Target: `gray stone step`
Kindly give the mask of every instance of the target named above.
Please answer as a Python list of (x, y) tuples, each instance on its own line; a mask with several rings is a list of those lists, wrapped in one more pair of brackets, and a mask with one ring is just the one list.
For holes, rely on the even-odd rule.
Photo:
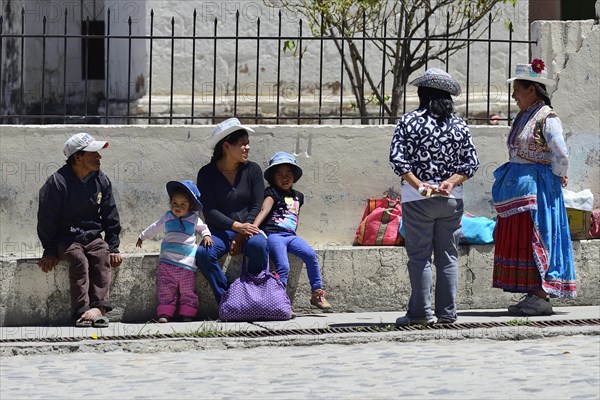
[[(404, 247), (371, 247), (332, 246), (316, 249), (320, 260), (323, 282), (334, 312), (377, 312), (405, 310), (410, 293), (410, 285), (406, 268), (407, 256)], [(0, 262), (0, 326), (19, 326), (72, 324), (71, 317), (67, 268), (66, 263), (60, 263), (54, 271), (46, 274), (39, 269), (36, 258), (22, 259), (3, 257)], [(155, 319), (157, 254), (124, 254), (124, 263), (112, 272), (111, 299), (115, 308), (109, 315), (113, 321), (130, 322), (142, 322)], [(489, 309), (504, 308), (520, 296), (491, 288), (493, 245), (473, 246), (460, 246), (458, 309)], [(557, 306), (600, 305), (600, 240), (573, 241), (578, 295), (575, 300), (555, 300)], [(295, 312), (302, 313), (312, 311), (309, 303), (310, 291), (304, 266), (298, 258), (290, 255), (291, 269), (288, 285), (288, 292)], [(218, 318), (217, 305), (204, 278), (197, 273), (197, 286), (200, 299), (200, 308), (197, 320)], [(220, 260), (230, 281), (238, 277), (241, 258), (228, 256)]]

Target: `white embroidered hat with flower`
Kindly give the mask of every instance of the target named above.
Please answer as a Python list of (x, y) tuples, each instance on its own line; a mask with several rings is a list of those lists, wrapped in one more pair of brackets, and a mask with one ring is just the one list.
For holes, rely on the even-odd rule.
[(533, 59), (531, 64), (517, 64), (515, 70), (515, 75), (507, 80), (508, 83), (511, 83), (516, 80), (525, 80), (534, 82), (542, 84), (546, 86), (553, 86), (557, 83), (553, 80), (548, 78), (547, 71), (544, 62), (540, 59)]

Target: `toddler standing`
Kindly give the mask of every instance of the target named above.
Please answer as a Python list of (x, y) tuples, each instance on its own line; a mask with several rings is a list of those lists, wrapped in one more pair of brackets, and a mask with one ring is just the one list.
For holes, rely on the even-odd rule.
[(288, 251), (302, 259), (306, 266), (308, 277), (312, 291), (310, 303), (320, 309), (330, 309), (331, 305), (325, 297), (326, 293), (322, 288), (322, 284), (318, 258), (315, 252), (304, 239), (296, 235), (300, 208), (303, 204), (304, 198), (303, 194), (293, 188), (293, 184), (299, 180), (302, 175), (302, 170), (298, 165), (294, 156), (285, 152), (278, 152), (269, 160), (269, 167), (264, 171), (264, 176), (270, 186), (265, 189), (265, 197), (261, 209), (254, 222), (258, 226), (262, 225), (263, 231), (267, 234), (270, 257), (275, 262), (276, 272), (286, 287), (290, 268), (288, 257)]
[(201, 195), (195, 184), (189, 180), (180, 181), (169, 181), (166, 186), (170, 201), (170, 210), (165, 213), (162, 218), (152, 224), (141, 233), (135, 245), (140, 248), (144, 240), (164, 231), (165, 236), (162, 242), (157, 275), (158, 303), (157, 309), (158, 321), (163, 324), (172, 320), (177, 307), (177, 295), (179, 290), (179, 314), (183, 321), (188, 322), (193, 320), (197, 313), (199, 303), (199, 299), (196, 293), (196, 282), (195, 273), (198, 269), (195, 265), (196, 241), (196, 233), (200, 233), (202, 237), (201, 244), (205, 247), (212, 246), (213, 242), (208, 228), (196, 213), (202, 210), (202, 205), (199, 199)]

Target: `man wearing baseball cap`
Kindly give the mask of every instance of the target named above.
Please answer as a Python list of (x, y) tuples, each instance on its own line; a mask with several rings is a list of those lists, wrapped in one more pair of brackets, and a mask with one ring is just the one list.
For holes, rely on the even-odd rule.
[(108, 318), (104, 315), (113, 308), (109, 300), (109, 286), (111, 278), (111, 267), (120, 266), (122, 259), (118, 249), (121, 227), (110, 180), (100, 169), (101, 156), (98, 151), (109, 146), (107, 141), (97, 141), (88, 133), (78, 133), (69, 138), (65, 143), (63, 153), (67, 157), (66, 164), (50, 176), (40, 190), (37, 231), (44, 250), (39, 266), (45, 272), (50, 272), (62, 259), (69, 264), (69, 276), (72, 306), (77, 327), (108, 327)]

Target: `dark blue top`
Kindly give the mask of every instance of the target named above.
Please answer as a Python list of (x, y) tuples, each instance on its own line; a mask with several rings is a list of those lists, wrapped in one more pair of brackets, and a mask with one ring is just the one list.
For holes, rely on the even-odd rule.
[(197, 186), (200, 190), (204, 216), (205, 221), (211, 230), (231, 230), (234, 221), (245, 223), (253, 223), (261, 208), (264, 192), (264, 183), (261, 167), (256, 163), (248, 161), (239, 168), (233, 186), (228, 181), (225, 177), (217, 168), (214, 162), (209, 163), (201, 168), (197, 176)]
[(100, 237), (103, 231), (111, 253), (119, 253), (118, 247), (120, 243), (119, 235), (121, 230), (119, 216), (112, 192), (112, 186), (108, 177), (101, 171), (92, 173), (82, 180), (77, 177), (70, 165), (65, 165), (50, 176), (40, 190), (39, 195), (38, 223), (37, 227), (38, 235), (44, 249), (43, 256), (58, 256), (58, 243), (64, 243), (68, 245), (75, 242), (85, 245)]

